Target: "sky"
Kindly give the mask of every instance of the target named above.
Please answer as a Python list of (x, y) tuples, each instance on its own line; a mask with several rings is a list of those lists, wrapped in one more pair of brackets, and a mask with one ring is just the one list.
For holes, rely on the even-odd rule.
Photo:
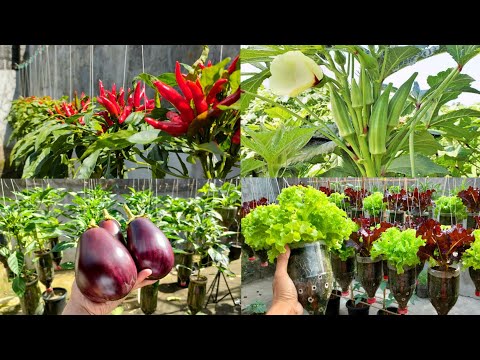
[[(385, 83), (392, 82), (395, 87), (397, 87), (404, 83), (411, 75), (415, 70), (419, 73), (416, 80), (419, 84), (421, 89), (425, 89), (429, 88), (427, 81), (427, 77), (431, 75), (435, 75), (439, 72), (452, 67), (456, 67), (456, 63), (448, 53), (443, 53), (420, 61), (413, 65), (406, 67), (390, 76), (385, 81)], [(472, 83), (473, 88), (480, 90), (480, 54), (478, 56), (469, 61), (464, 67), (462, 71), (463, 74), (467, 74), (477, 80)], [(456, 100), (452, 101), (454, 103), (459, 102), (466, 106), (469, 106), (475, 103), (480, 103), (480, 94), (462, 93)], [(254, 67), (247, 64), (242, 64), (241, 71), (244, 72), (254, 72), (259, 71)], [(268, 87), (268, 78), (264, 84)]]

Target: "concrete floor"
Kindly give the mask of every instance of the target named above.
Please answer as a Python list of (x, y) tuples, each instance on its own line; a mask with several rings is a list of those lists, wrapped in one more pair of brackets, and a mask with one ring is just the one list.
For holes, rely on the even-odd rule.
[[(242, 284), (242, 311), (250, 304), (256, 301), (260, 301), (266, 304), (266, 308), (269, 309), (272, 301), (272, 285), (273, 277), (269, 277), (253, 281), (247, 284)], [(480, 315), (480, 298), (476, 298), (460, 295), (455, 305), (450, 311), (448, 315)], [(408, 306), (408, 315), (437, 315), (436, 311), (428, 299), (417, 298), (414, 301), (414, 304), (411, 299)], [(379, 289), (376, 294), (377, 302), (370, 307), (369, 314), (374, 316), (382, 306), (383, 292)], [(345, 304), (349, 298), (342, 298), (340, 304), (340, 315), (349, 315)], [(391, 306), (398, 306), (395, 301)], [(388, 297), (389, 291), (387, 288), (386, 295)], [(360, 292), (355, 291), (355, 294)]]
[[(177, 276), (174, 268), (171, 273), (161, 280), (159, 288), (157, 309), (154, 315), (186, 315), (188, 310), (186, 303), (188, 289), (177, 287)], [(13, 314), (22, 314), (18, 297), (8, 288), (4, 286), (0, 294), (0, 315)], [(240, 305), (234, 305), (231, 298), (227, 295), (224, 299), (215, 304), (211, 303), (199, 314), (223, 314), (236, 315), (240, 314)], [(237, 260), (230, 263), (230, 270), (237, 275), (226, 278), (236, 304), (240, 304), (241, 272), (241, 261)], [(123, 309), (118, 309), (123, 315), (142, 315), (143, 313), (139, 304), (139, 289), (129, 294), (121, 305)], [(53, 287), (62, 287), (68, 289), (69, 293), (74, 279), (74, 270), (56, 271), (53, 283)], [(217, 272), (216, 267), (209, 267), (202, 270), (202, 275), (206, 275), (208, 279), (207, 286), (207, 291)], [(221, 277), (218, 299), (228, 293), (225, 281)], [(41, 291), (45, 290), (44, 284), (39, 284)], [(0, 270), (4, 270), (2, 265)]]

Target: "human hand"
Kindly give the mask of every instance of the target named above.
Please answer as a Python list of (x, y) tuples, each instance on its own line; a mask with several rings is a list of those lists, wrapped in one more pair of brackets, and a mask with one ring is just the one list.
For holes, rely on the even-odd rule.
[[(108, 301), (104, 303), (97, 303), (90, 300), (81, 293), (75, 281), (73, 282), (71, 293), (70, 300), (67, 304), (62, 314), (63, 315), (109, 315), (123, 300), (123, 298), (115, 301)], [(131, 291), (154, 283), (158, 280), (146, 280), (146, 278), (152, 274), (152, 270), (148, 269), (144, 269), (138, 273), (136, 282)]]
[(288, 245), (285, 246), (286, 252), (278, 256), (275, 274), (273, 284), (273, 299), (271, 308), (268, 310), (267, 315), (299, 315), (303, 314), (303, 308), (298, 300), (297, 291), (293, 282), (287, 272), (288, 261), (290, 256), (290, 249)]

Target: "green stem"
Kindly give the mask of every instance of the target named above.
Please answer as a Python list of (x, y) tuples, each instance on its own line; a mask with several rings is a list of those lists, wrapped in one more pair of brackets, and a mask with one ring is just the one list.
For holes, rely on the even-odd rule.
[(376, 172), (375, 171), (374, 164), (371, 157), (365, 135), (361, 135), (359, 139), (361, 151), (365, 162), (365, 165), (367, 177), (375, 177)]
[(128, 218), (128, 222), (129, 221), (135, 218), (135, 217), (127, 205), (128, 204), (123, 204), (123, 207), (125, 211)]
[(415, 159), (414, 140), (414, 131), (412, 131), (409, 135), (409, 153), (411, 169), (412, 178), (414, 178), (416, 177), (415, 166)]

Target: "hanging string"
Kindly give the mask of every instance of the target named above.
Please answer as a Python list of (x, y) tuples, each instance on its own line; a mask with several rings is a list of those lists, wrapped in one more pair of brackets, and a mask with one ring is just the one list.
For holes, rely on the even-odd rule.
[(90, 45), (90, 86), (89, 88), (91, 97), (93, 94), (93, 45)]
[(55, 44), (54, 47), (54, 72), (53, 89), (53, 96), (56, 100), (56, 93), (57, 75), (57, 49)]
[(223, 45), (220, 45), (220, 57), (219, 62), (221, 62), (223, 57)]
[(122, 85), (125, 90), (126, 73), (127, 57), (128, 45), (125, 45), (125, 48), (124, 63), (123, 80), (123, 84)]
[(46, 45), (46, 49), (47, 65), (48, 82), (49, 84), (49, 94), (50, 96), (53, 94), (52, 87), (52, 83), (50, 70), (50, 66), (49, 51), (48, 52), (49, 47), (50, 46)]
[(69, 45), (69, 98), (71, 101), (72, 97), (72, 47), (73, 46)]

